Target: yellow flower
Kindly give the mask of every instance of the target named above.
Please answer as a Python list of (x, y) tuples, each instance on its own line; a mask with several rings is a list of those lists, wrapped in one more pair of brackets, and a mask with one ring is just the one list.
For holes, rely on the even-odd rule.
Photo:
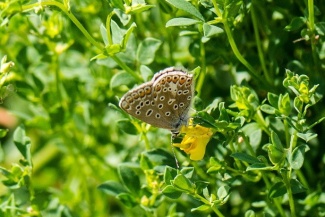
[(208, 128), (198, 125), (193, 126), (192, 121), (190, 119), (189, 126), (183, 126), (181, 129), (180, 133), (185, 135), (181, 143), (176, 143), (172, 144), (176, 147), (178, 147), (182, 150), (186, 152), (184, 153), (190, 154), (190, 159), (196, 161), (201, 160), (204, 156), (206, 148), (206, 146), (210, 139), (213, 134), (213, 131), (209, 128)]

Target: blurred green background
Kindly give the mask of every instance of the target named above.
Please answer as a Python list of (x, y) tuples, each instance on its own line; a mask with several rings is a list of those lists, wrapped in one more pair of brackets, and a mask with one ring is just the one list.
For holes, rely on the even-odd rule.
[[(0, 101), (1, 149), (0, 156), (2, 172), (0, 190), (0, 214), (6, 216), (205, 216), (218, 214), (206, 212), (189, 212), (193, 208), (199, 206), (199, 202), (191, 197), (183, 196), (177, 200), (165, 198), (160, 193), (154, 205), (129, 208), (111, 192), (100, 191), (97, 187), (108, 180), (121, 182), (118, 167), (123, 162), (138, 162), (144, 151), (160, 148), (171, 154), (169, 131), (153, 128), (132, 119), (118, 108), (118, 99), (134, 85), (150, 80), (154, 73), (169, 66), (182, 66), (190, 70), (196, 69), (196, 94), (198, 98), (194, 105), (199, 111), (214, 102), (225, 102), (226, 108), (233, 103), (230, 94), (230, 85), (240, 85), (243, 81), (256, 92), (261, 102), (266, 99), (269, 92), (277, 94), (284, 93), (285, 89), (282, 85), (286, 68), (298, 74), (305, 74), (309, 77), (311, 86), (319, 84), (317, 92), (324, 93), (325, 25), (324, 19), (325, 8), (321, 1), (224, 1), (175, 1), (155, 0), (145, 1), (124, 1), (120, 0), (98, 1), (43, 1), (7, 0), (0, 3), (0, 58), (7, 57), (1, 62), (0, 87)], [(317, 203), (309, 208), (306, 204), (300, 211), (300, 215), (324, 216), (324, 201), (320, 199), (324, 188), (324, 136), (324, 123), (315, 126), (311, 131), (319, 136), (311, 142), (307, 160), (303, 169), (312, 193), (318, 192)], [(264, 196), (264, 184), (252, 182), (234, 184), (233, 193), (228, 202), (220, 208), (224, 216), (243, 216), (246, 211), (254, 207), (259, 216), (266, 213), (270, 216), (287, 216), (282, 213), (268, 211), (256, 203), (270, 203)], [(226, 150), (209, 143), (207, 156), (201, 162), (191, 162), (183, 152), (176, 150), (178, 158), (183, 166), (192, 166), (204, 175), (210, 157)], [(317, 122), (325, 114), (324, 103), (320, 102), (308, 111), (305, 121), (310, 124)], [(204, 181), (217, 182), (223, 177), (201, 177)], [(140, 174), (139, 178), (143, 184), (148, 177)], [(268, 142), (268, 138), (264, 135), (261, 141)], [(297, 197), (302, 201), (308, 194)], [(223, 141), (219, 140), (215, 144), (222, 145)]]

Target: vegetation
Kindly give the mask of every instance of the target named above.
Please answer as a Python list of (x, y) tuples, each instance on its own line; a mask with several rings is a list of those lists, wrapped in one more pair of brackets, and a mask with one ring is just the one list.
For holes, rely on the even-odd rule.
[[(324, 170), (325, 158), (325, 140), (324, 129), (325, 105), (320, 101), (325, 88), (325, 14), (325, 5), (317, 1), (290, 1), (190, 0), (132, 0), (87, 1), (49, 0), (43, 1), (7, 0), (0, 3), (0, 56), (1, 60), (0, 77), (0, 140), (1, 144), (0, 155), (0, 216), (282, 216), (325, 216)], [(170, 132), (150, 126), (128, 115), (118, 107), (118, 101), (129, 89), (151, 79), (154, 73), (169, 66), (182, 66), (194, 74), (196, 91), (191, 122), (177, 139), (174, 149), (180, 167), (177, 168), (170, 143)], [(196, 145), (190, 148), (195, 153), (204, 153), (200, 161), (176, 147), (184, 149), (190, 144)]]

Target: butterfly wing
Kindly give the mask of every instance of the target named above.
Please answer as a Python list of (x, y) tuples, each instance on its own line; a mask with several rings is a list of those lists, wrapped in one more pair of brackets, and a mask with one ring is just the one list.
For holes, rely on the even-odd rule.
[(161, 71), (154, 76), (152, 80), (141, 85), (131, 90), (124, 95), (120, 101), (119, 106), (128, 113), (136, 118), (157, 127), (177, 131), (181, 125), (186, 124), (188, 119), (188, 114), (194, 92), (192, 75), (172, 67)]
[(172, 68), (168, 68), (158, 74), (154, 77), (155, 79), (153, 82), (154, 91), (157, 95), (158, 107), (160, 112), (164, 118), (164, 120), (169, 126), (172, 131), (178, 131), (181, 126), (187, 124), (188, 119), (188, 115), (194, 93), (194, 89), (193, 76), (184, 71), (178, 69)]
[(119, 105), (122, 109), (131, 115), (140, 120), (159, 128), (170, 129), (170, 126), (163, 119), (162, 115), (159, 111), (157, 107), (157, 100), (155, 100), (153, 90), (152, 81), (143, 84), (131, 90), (124, 95), (121, 99)]

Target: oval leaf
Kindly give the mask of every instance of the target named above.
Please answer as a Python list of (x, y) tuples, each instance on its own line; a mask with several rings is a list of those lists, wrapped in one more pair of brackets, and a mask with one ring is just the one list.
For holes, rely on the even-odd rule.
[(138, 132), (135, 126), (128, 120), (119, 120), (117, 123), (117, 125), (119, 128), (120, 129), (124, 132), (131, 135), (137, 135), (138, 133)]
[(141, 188), (140, 183), (139, 176), (135, 173), (135, 169), (138, 167), (134, 164), (124, 163), (126, 164), (121, 164), (118, 169), (118, 171), (120, 178), (122, 181), (125, 187), (131, 192), (139, 196)]
[(110, 84), (110, 87), (113, 89), (122, 85), (128, 85), (126, 86), (133, 85), (136, 81), (136, 79), (130, 74), (126, 72), (120, 72), (116, 74), (112, 77)]
[(183, 193), (177, 190), (177, 189), (170, 185), (167, 185), (162, 191), (163, 194), (168, 197), (172, 199), (176, 199), (180, 197), (182, 194)]
[(271, 187), (271, 188), (269, 192), (269, 196), (270, 198), (274, 198), (282, 196), (287, 192), (286, 188), (283, 182), (279, 182), (275, 184)]
[(184, 11), (185, 11), (201, 20), (202, 21), (204, 21), (204, 17), (202, 15), (193, 5), (188, 2), (184, 0), (165, 0), (169, 3), (175, 7)]
[(304, 160), (304, 156), (305, 152), (309, 150), (309, 146), (305, 144), (303, 145), (301, 145), (295, 148), (292, 153), (290, 158), (289, 159), (290, 165), (293, 169), (297, 170), (301, 168), (303, 164)]
[(175, 18), (170, 20), (166, 23), (166, 27), (177, 26), (188, 26), (193, 25), (199, 23), (200, 23), (202, 22), (194, 19), (186, 18)]
[(126, 193), (127, 192), (125, 188), (119, 183), (114, 181), (108, 181), (98, 186), (98, 189), (109, 195), (114, 196), (116, 196), (122, 193)]
[(146, 65), (152, 63), (155, 57), (155, 54), (162, 42), (159, 40), (152, 38), (147, 38), (143, 41), (142, 41), (138, 48), (137, 53), (137, 59), (141, 64)]

